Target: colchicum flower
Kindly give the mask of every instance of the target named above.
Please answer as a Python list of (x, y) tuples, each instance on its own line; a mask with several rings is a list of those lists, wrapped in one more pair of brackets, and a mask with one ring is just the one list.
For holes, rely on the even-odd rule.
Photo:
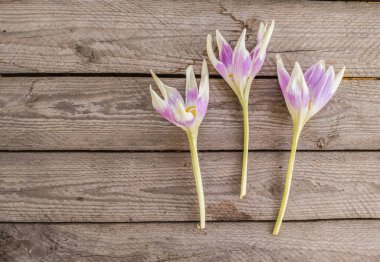
[(203, 63), (199, 91), (198, 89), (196, 79), (192, 66), (189, 66), (186, 71), (186, 101), (184, 101), (181, 95), (176, 89), (163, 84), (161, 80), (151, 71), (151, 73), (157, 85), (161, 92), (163, 99), (150, 87), (153, 106), (162, 117), (179, 127), (185, 130), (187, 134), (190, 146), (192, 162), (194, 173), (200, 213), (200, 223), (199, 228), (203, 229), (205, 226), (205, 205), (202, 181), (197, 150), (197, 139), (199, 127), (205, 115), (207, 109), (209, 98), (209, 76), (206, 62), (204, 59)]
[(285, 211), (289, 195), (296, 151), (299, 138), (301, 131), (310, 118), (322, 109), (330, 100), (336, 91), (343, 77), (345, 67), (336, 75), (331, 65), (325, 72), (325, 64), (323, 60), (312, 66), (303, 74), (300, 66), (297, 61), (290, 77), (284, 66), (281, 57), (277, 54), (277, 70), (279, 83), (289, 111), (293, 121), (294, 132), (293, 133), (293, 141), (288, 166), (288, 168), (282, 201), (277, 220), (273, 232), (276, 236), (279, 232)]
[(248, 106), (249, 94), (251, 86), (253, 80), (260, 70), (263, 64), (266, 54), (267, 47), (274, 28), (274, 20), (269, 28), (261, 22), (257, 36), (257, 46), (250, 52), (246, 49), (245, 45), (246, 29), (244, 29), (233, 51), (228, 42), (223, 37), (217, 29), (216, 32), (216, 40), (219, 52), (219, 61), (215, 56), (212, 46), (212, 39), (211, 35), (208, 35), (207, 40), (207, 52), (210, 60), (214, 67), (236, 94), (239, 100), (243, 110), (244, 120), (244, 147), (242, 173), (240, 198), (242, 198), (246, 195), (247, 179), (248, 150), (249, 136), (249, 129)]

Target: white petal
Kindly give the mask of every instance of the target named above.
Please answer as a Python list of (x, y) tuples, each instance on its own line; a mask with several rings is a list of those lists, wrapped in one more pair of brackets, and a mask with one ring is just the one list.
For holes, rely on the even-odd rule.
[(263, 22), (261, 22), (259, 28), (257, 35), (257, 42), (260, 42), (262, 38), (265, 31), (266, 31), (267, 25), (266, 23), (265, 26)]
[(161, 92), (162, 96), (163, 96), (164, 100), (167, 100), (168, 99), (168, 95), (166, 91), (165, 84), (163, 84), (163, 83), (151, 69), (150, 72), (153, 78)]
[(167, 104), (153, 89), (151, 85), (150, 87), (150, 91), (152, 99), (152, 104), (155, 109), (161, 111), (159, 110), (163, 110), (167, 105)]
[(152, 76), (157, 85), (160, 90), (165, 101), (168, 102), (169, 99), (180, 99), (182, 102), (183, 100), (183, 99), (179, 92), (175, 88), (165, 85), (157, 76), (151, 69), (150, 71)]
[(302, 70), (298, 62), (295, 62), (295, 65), (291, 75), (291, 78), (285, 91), (289, 93), (289, 94), (293, 94), (297, 98), (299, 102), (303, 102), (306, 103), (306, 101), (304, 101), (309, 94), (309, 90), (306, 83)]
[(263, 58), (264, 58), (265, 54), (266, 54), (266, 50), (272, 35), (274, 29), (274, 25), (275, 23), (273, 19), (272, 22), (270, 26), (266, 31), (263, 36), (262, 39), (259, 44), (259, 53), (258, 55)]
[(276, 57), (277, 61), (277, 70), (278, 78), (281, 89), (285, 91), (286, 88), (290, 79), (290, 78), (289, 74), (285, 68), (281, 57), (277, 53)]
[(198, 91), (197, 84), (193, 68), (192, 66), (189, 66), (186, 71), (186, 107), (193, 106), (196, 104), (196, 100), (198, 95)]
[(209, 76), (207, 64), (206, 60), (203, 60), (201, 77), (199, 91), (199, 96), (200, 96), (207, 99), (208, 101), (209, 97)]
[(185, 108), (183, 103), (179, 100), (177, 100), (176, 107), (174, 113), (174, 117), (176, 121), (180, 124), (186, 123), (187, 122), (191, 122), (193, 119), (194, 121), (194, 116), (191, 112), (187, 112)]
[(234, 52), (235, 53), (239, 51), (243, 53), (241, 54), (245, 54), (249, 52), (246, 49), (245, 43), (246, 33), (246, 29), (244, 28), (238, 41), (235, 47)]
[(224, 38), (219, 31), (220, 30), (216, 30), (216, 40), (219, 52), (220, 51), (223, 49), (223, 44), (228, 42), (224, 39)]
[(332, 92), (335, 93), (340, 84), (341, 81), (344, 75), (345, 69), (345, 68), (344, 66), (336, 76), (335, 75), (333, 87), (332, 90)]
[(212, 47), (212, 38), (210, 34), (207, 37), (207, 53), (210, 60), (213, 66), (216, 67), (218, 63), (220, 63), (219, 61), (216, 57)]

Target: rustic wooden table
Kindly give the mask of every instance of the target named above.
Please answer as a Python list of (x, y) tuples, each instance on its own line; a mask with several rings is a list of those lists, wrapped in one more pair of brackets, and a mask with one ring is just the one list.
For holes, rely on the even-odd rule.
[[(380, 4), (361, 2), (274, 1), (133, 1), (99, 0), (85, 1), (1, 0), (0, 8), (0, 261), (285, 261), (380, 261)], [(230, 89), (209, 65), (211, 78), (209, 111), (200, 130), (199, 145), (207, 208), (207, 225), (204, 231), (197, 230), (198, 210), (190, 158), (185, 133), (162, 119), (152, 108), (148, 85), (154, 84), (149, 74), (149, 68), (162, 76), (166, 82), (184, 91), (184, 69), (192, 63), (199, 76), (202, 58), (206, 58), (206, 36), (218, 28), (234, 46), (243, 27), (248, 29), (247, 46), (252, 49), (260, 21), (268, 21), (276, 19), (276, 25), (263, 68), (253, 84), (250, 99), (250, 161), (248, 194), (245, 200), (239, 200), (242, 136), (242, 113), (237, 100)], [(275, 54), (281, 54), (288, 69), (298, 60), (304, 68), (322, 59), (338, 69), (347, 66), (345, 78), (332, 101), (306, 125), (300, 141), (289, 204), (280, 236), (274, 237), (271, 233), (280, 204), (292, 134), (291, 121), (276, 79)]]

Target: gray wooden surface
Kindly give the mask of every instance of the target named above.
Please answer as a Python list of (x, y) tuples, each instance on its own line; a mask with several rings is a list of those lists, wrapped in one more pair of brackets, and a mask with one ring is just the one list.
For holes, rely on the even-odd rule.
[(284, 223), (280, 238), (271, 236), (273, 222), (231, 222), (209, 223), (204, 231), (195, 230), (193, 223), (165, 223), (135, 224), (131, 223), (117, 224), (78, 224), (74, 223), (66, 224), (4, 224), (0, 225), (2, 243), (4, 247), (0, 252), (6, 261), (95, 261), (99, 262), (110, 261), (263, 261), (379, 261), (380, 257), (379, 240), (380, 223), (378, 220), (338, 221), (327, 221), (301, 222)]
[[(0, 4), (0, 261), (266, 261), (380, 261), (380, 4), (363, 2), (327, 1), (209, 1), (87, 0), (83, 1), (3, 0)], [(265, 62), (258, 78), (254, 80), (250, 98), (250, 145), (248, 191), (247, 199), (239, 200), (240, 173), (242, 153), (242, 113), (237, 100), (230, 89), (210, 66), (210, 105), (199, 135), (200, 160), (205, 189), (207, 225), (205, 231), (196, 230), (198, 211), (190, 158), (185, 133), (162, 119), (152, 108), (148, 88), (153, 82), (148, 73), (151, 68), (167, 82), (184, 93), (185, 69), (191, 63), (199, 75), (201, 62), (206, 56), (206, 35), (218, 28), (233, 46), (242, 29), (247, 28), (247, 47), (253, 48), (259, 23), (272, 20), (277, 21)], [(289, 71), (296, 60), (305, 68), (321, 59), (339, 69), (346, 65), (345, 78), (332, 101), (306, 125), (302, 134), (296, 159), (293, 184), (283, 226), (279, 236), (273, 237), (271, 233), (281, 200), (292, 134), (291, 120), (276, 79), (275, 54), (280, 54)]]
[[(119, 222), (168, 221), (196, 221), (198, 217), (197, 201), (189, 153), (78, 153), (46, 153), (4, 153), (0, 155), (0, 177), (2, 181), (0, 185), (0, 220), (20, 222)], [(374, 152), (299, 152), (295, 169), (289, 205), (285, 216), (286, 220), (375, 218), (380, 218), (380, 185), (377, 170), (380, 170), (380, 155)], [(258, 152), (250, 153), (248, 188), (249, 193), (244, 200), (239, 200), (241, 161), (241, 152), (201, 152), (200, 157), (207, 208), (207, 219), (212, 220), (272, 220), (276, 218), (281, 199), (288, 157), (288, 152)]]
[[(0, 148), (8, 150), (164, 150), (188, 150), (188, 144), (185, 133), (160, 117), (152, 108), (149, 87), (152, 82), (151, 77), (52, 77), (48, 78), (32, 77), (25, 77), (10, 78), (6, 77), (0, 80), (0, 100), (2, 107), (0, 114)], [(299, 149), (324, 150), (380, 150), (380, 89), (378, 80), (344, 80), (332, 101), (307, 124), (302, 133)], [(250, 149), (268, 150), (289, 149), (292, 138), (292, 122), (276, 79), (259, 79), (254, 81), (250, 98)], [(224, 81), (220, 79), (211, 79), (211, 85), (209, 110), (200, 128), (199, 145), (200, 150), (241, 150), (243, 138), (242, 129), (242, 112), (238, 101)], [(185, 91), (185, 79), (166, 79), (165, 83), (178, 87), (181, 92)]]

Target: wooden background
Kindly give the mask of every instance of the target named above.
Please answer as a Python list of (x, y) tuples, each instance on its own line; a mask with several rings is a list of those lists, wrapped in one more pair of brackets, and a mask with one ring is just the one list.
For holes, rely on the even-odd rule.
[[(0, 8), (0, 261), (308, 261), (380, 261), (380, 4), (363, 2), (275, 1), (153, 1), (91, 0), (85, 1), (1, 0)], [(234, 46), (243, 27), (248, 28), (247, 47), (253, 48), (259, 22), (273, 20), (277, 21), (265, 63), (251, 90), (250, 103), (250, 153), (248, 194), (246, 199), (239, 200), (242, 136), (242, 113), (236, 97), (224, 81), (210, 67), (211, 83), (209, 110), (200, 130), (199, 146), (206, 200), (208, 222), (204, 231), (197, 230), (198, 210), (190, 158), (185, 133), (162, 119), (152, 108), (148, 86), (153, 83), (148, 73), (151, 68), (168, 83), (184, 92), (185, 68), (192, 64), (199, 75), (202, 59), (206, 57), (206, 36), (218, 28)], [(275, 54), (281, 54), (288, 69), (298, 60), (304, 68), (323, 58), (337, 69), (347, 66), (345, 78), (332, 101), (306, 125), (301, 137), (289, 203), (280, 235), (274, 238), (271, 234), (280, 204), (291, 140), (291, 121), (276, 79)]]

